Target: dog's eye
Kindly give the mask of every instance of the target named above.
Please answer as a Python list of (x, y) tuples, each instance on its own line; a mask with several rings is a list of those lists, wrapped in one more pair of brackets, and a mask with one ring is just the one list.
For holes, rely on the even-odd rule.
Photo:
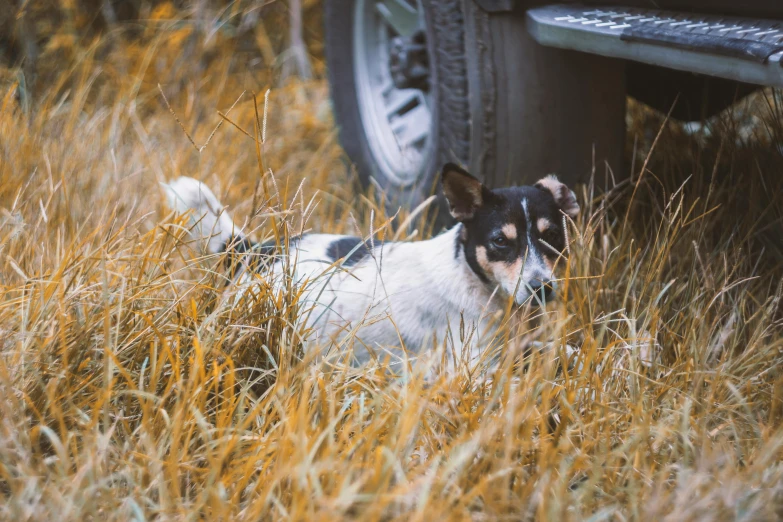
[(501, 235), (497, 235), (492, 238), (492, 242), (495, 247), (500, 248), (504, 248), (508, 246), (508, 240), (505, 236)]

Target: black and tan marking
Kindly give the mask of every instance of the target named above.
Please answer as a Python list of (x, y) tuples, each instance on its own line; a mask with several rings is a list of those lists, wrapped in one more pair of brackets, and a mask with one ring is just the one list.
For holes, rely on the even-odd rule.
[(575, 216), (578, 209), (573, 193), (551, 176), (532, 186), (514, 187), (490, 190), (467, 172), (453, 164), (447, 164), (442, 171), (443, 188), (453, 216), (462, 223), (461, 239), (462, 251), (468, 264), (481, 280), (489, 284), (501, 286), (509, 295), (522, 296), (534, 292), (550, 298), (552, 273), (558, 259), (565, 248), (565, 234), (563, 230), (563, 213)]

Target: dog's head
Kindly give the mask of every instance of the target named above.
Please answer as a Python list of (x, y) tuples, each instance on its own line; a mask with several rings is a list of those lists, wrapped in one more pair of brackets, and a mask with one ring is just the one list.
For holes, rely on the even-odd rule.
[(552, 176), (541, 179), (533, 186), (512, 187), (491, 190), (470, 174), (456, 165), (449, 163), (444, 166), (442, 173), (443, 190), (453, 217), (463, 224), (461, 239), (466, 259), (473, 271), (486, 283), (498, 286), (520, 306), (532, 297), (535, 304), (551, 300), (554, 288), (554, 268), (566, 245), (563, 214), (575, 219), (580, 210), (574, 193)]

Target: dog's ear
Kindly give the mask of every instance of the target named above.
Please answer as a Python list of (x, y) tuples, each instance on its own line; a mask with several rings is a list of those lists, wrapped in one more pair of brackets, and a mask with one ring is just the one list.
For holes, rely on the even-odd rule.
[(441, 178), (444, 194), (448, 202), (451, 215), (458, 221), (466, 221), (471, 219), (479, 208), (483, 205), (488, 190), (482, 185), (480, 181), (463, 169), (452, 163), (446, 163), (442, 170)]
[(562, 183), (554, 175), (550, 175), (538, 181), (535, 185), (538, 188), (549, 191), (553, 195), (555, 202), (562, 211), (572, 219), (576, 218), (579, 213), (580, 208), (576, 200), (575, 194), (566, 185)]

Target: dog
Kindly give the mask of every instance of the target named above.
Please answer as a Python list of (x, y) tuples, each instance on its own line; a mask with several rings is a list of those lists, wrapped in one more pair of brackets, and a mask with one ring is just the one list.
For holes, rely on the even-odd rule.
[(291, 240), (286, 253), (273, 243), (254, 243), (237, 227), (212, 192), (202, 182), (184, 176), (164, 186), (170, 207), (180, 213), (190, 212), (190, 234), (201, 243), (209, 254), (226, 254), (248, 258), (235, 281), (244, 289), (252, 287), (260, 274), (279, 283), (288, 276), (298, 285), (306, 285), (307, 326), (312, 335), (307, 344), (345, 347), (344, 339), (352, 338), (354, 364), (361, 364), (383, 352), (399, 356), (401, 346), (408, 354), (436, 345), (461, 326), (479, 329), (488, 317), (507, 309), (510, 300), (519, 307), (528, 303), (541, 306), (555, 297), (554, 270), (566, 247), (565, 217), (576, 219), (580, 209), (573, 192), (551, 175), (530, 186), (489, 189), (475, 177), (455, 164), (447, 163), (440, 173), (443, 192), (456, 225), (427, 241), (374, 243), (352, 236), (325, 234), (306, 234)]

